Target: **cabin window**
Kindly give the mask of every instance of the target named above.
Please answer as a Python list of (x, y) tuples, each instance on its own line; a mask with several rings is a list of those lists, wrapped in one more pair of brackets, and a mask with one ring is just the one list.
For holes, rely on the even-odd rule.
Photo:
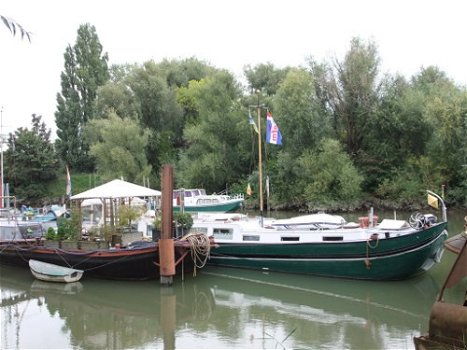
[(300, 240), (298, 236), (292, 236), (294, 237), (287, 236), (285, 237), (281, 237), (281, 241), (298, 241)]
[(190, 233), (202, 233), (207, 235), (208, 233), (208, 228), (206, 227), (197, 227), (193, 228), (193, 226), (190, 230)]
[(213, 235), (215, 239), (233, 239), (233, 231), (230, 229), (213, 228)]
[(322, 239), (324, 241), (343, 241), (343, 236), (323, 236)]
[(260, 239), (259, 235), (244, 235), (243, 237), (243, 241), (259, 241)]

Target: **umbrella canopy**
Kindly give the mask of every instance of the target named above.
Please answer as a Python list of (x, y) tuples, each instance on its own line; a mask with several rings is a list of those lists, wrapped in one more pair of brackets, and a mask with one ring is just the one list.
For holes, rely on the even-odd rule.
[(141, 186), (121, 180), (116, 179), (109, 182), (86, 191), (82, 192), (71, 197), (71, 200), (85, 199), (96, 198), (117, 198), (140, 197), (157, 197), (162, 195), (160, 191)]

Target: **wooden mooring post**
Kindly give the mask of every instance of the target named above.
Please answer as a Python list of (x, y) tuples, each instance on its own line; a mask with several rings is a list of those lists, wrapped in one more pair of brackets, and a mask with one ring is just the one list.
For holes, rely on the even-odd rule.
[(160, 273), (160, 285), (169, 285), (169, 286), (173, 284), (173, 277), (176, 273), (175, 264), (175, 251), (172, 226), (173, 220), (173, 204), (172, 200), (173, 186), (173, 167), (169, 165), (163, 165), (161, 184), (162, 196), (162, 212), (161, 233), (161, 237), (159, 241)]

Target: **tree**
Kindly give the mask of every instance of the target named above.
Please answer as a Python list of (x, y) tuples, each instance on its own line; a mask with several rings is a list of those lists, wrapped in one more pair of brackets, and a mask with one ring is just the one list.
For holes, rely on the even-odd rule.
[(264, 64), (260, 64), (254, 67), (247, 65), (244, 69), (244, 73), (253, 94), (256, 91), (261, 91), (267, 95), (270, 96), (274, 95), (279, 87), (281, 82), (285, 79), (287, 73), (290, 68), (279, 69), (275, 67), (272, 63), (268, 63)]
[(108, 57), (103, 51), (94, 26), (85, 23), (79, 27), (76, 43), (73, 48), (69, 45), (66, 49), (64, 56), (65, 60), (65, 70), (61, 74), (61, 81), (62, 89), (61, 94), (57, 94), (57, 110), (55, 114), (58, 138), (56, 142), (57, 152), (65, 163), (82, 171), (94, 169), (94, 163), (89, 154), (89, 146), (82, 135), (87, 122), (96, 116), (96, 100), (98, 88), (106, 83), (110, 79), (107, 65)]
[(275, 118), (279, 122), (282, 133), (287, 136), (284, 148), (293, 155), (297, 156), (307, 149), (313, 149), (320, 141), (323, 137), (330, 137), (332, 132), (331, 125), (331, 117), (322, 111), (314, 91), (314, 81), (312, 76), (306, 71), (302, 69), (289, 70), (289, 72), (276, 93), (274, 100), (274, 110)]
[(13, 36), (15, 36), (18, 28), (21, 35), (21, 39), (24, 39), (24, 37), (27, 37), (28, 41), (31, 42), (31, 33), (24, 29), (20, 24), (13, 20), (7, 17), (0, 15), (0, 18), (7, 28), (9, 29)]
[(98, 173), (106, 179), (110, 179), (123, 177), (127, 181), (142, 183), (144, 178), (148, 178), (151, 172), (151, 166), (147, 164), (147, 160), (144, 150), (147, 145), (149, 137), (149, 130), (143, 131), (135, 119), (125, 118), (121, 118), (114, 113), (110, 113), (107, 118), (95, 119), (89, 122), (86, 128), (86, 137), (91, 145), (90, 153), (96, 160), (96, 168)]
[(334, 70), (330, 70), (320, 83), (325, 85), (318, 90), (327, 92), (322, 97), (331, 110), (334, 118), (334, 128), (338, 138), (352, 157), (356, 157), (361, 150), (364, 137), (368, 131), (369, 121), (374, 118), (378, 106), (379, 86), (377, 80), (379, 68), (379, 60), (375, 44), (371, 42), (367, 44), (355, 37), (351, 42), (351, 47), (343, 62), (335, 60)]
[(140, 124), (143, 128), (147, 128), (151, 130), (152, 136), (149, 141), (146, 150), (147, 157), (155, 172), (159, 172), (161, 165), (165, 163), (172, 163), (176, 161), (176, 155), (175, 146), (182, 144), (183, 126), (183, 111), (176, 101), (176, 91), (167, 85), (166, 77), (161, 74), (161, 71), (153, 61), (149, 61), (144, 63), (142, 67), (135, 68), (127, 78), (126, 83), (131, 91), (133, 97), (139, 106), (139, 112), (138, 116)]
[(178, 163), (176, 176), (179, 186), (188, 187), (194, 186), (203, 187), (208, 191), (219, 191), (240, 180), (247, 171), (249, 163), (249, 156), (248, 151), (251, 147), (248, 139), (243, 136), (248, 134), (249, 127), (247, 117), (247, 113), (238, 103), (240, 95), (240, 88), (230, 73), (222, 71), (206, 78), (205, 83), (197, 87), (198, 91), (197, 105), (199, 109), (199, 123), (186, 125), (184, 136), (187, 148), (181, 152), (180, 160)]
[(11, 184), (11, 191), (20, 201), (27, 202), (31, 204), (40, 204), (40, 200), (48, 197), (45, 184), (57, 178), (56, 173), (59, 165), (50, 137), (51, 132), (41, 120), (42, 117), (32, 114), (32, 127), (30, 131), (28, 128), (19, 128), (14, 133), (10, 133), (8, 140), (8, 149), (5, 153), (5, 166), (6, 182)]
[(295, 171), (300, 174), (300, 179), (296, 184), (296, 186), (303, 189), (304, 198), (310, 208), (316, 208), (322, 206), (330, 208), (335, 204), (339, 205), (358, 201), (361, 196), (361, 185), (363, 178), (353, 164), (351, 159), (342, 148), (337, 140), (329, 139), (323, 139), (318, 149), (313, 152), (306, 152), (300, 157)]

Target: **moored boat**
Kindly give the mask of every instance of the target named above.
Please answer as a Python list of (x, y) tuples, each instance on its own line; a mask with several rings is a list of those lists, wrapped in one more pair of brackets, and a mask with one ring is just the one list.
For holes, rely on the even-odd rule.
[[(73, 248), (62, 248), (58, 246), (48, 246), (48, 242), (41, 239), (24, 239), (26, 240), (6, 241), (0, 242), (0, 264), (28, 267), (29, 259), (31, 259), (84, 271), (85, 276), (106, 279), (129, 280), (146, 280), (160, 277), (159, 260), (159, 242), (137, 241), (121, 247), (108, 247), (91, 250), (79, 249), (77, 245)], [(176, 264), (176, 274), (192, 271), (198, 263), (193, 259), (197, 256), (190, 254), (194, 248), (198, 253), (200, 248), (195, 246), (196, 242), (181, 238), (174, 242), (174, 253)], [(205, 259), (202, 255), (199, 259)]]
[(82, 276), (84, 271), (48, 263), (32, 259), (29, 259), (29, 266), (32, 273), (37, 279), (48, 282), (63, 282), (65, 283), (76, 282), (80, 280)]
[(178, 189), (173, 191), (173, 208), (174, 212), (180, 211), (183, 206), (183, 211), (190, 212), (227, 212), (239, 209), (244, 204), (244, 198), (243, 194), (230, 195), (224, 194), (214, 194), (208, 195), (204, 189)]
[(281, 225), (273, 225), (274, 221), (262, 223), (262, 220), (228, 220), (224, 222), (216, 220), (195, 220), (192, 230), (205, 233), (213, 239), (215, 246), (212, 250), (208, 264), (221, 266), (345, 278), (371, 280), (398, 280), (408, 278), (428, 270), (441, 259), (443, 251), (443, 243), (447, 236), (447, 221), (438, 222), (434, 215), (425, 215), (417, 214), (412, 221), (385, 219), (378, 224), (367, 227), (356, 225), (341, 225), (334, 228), (316, 229), (304, 228), (296, 229), (292, 228), (286, 229)]

